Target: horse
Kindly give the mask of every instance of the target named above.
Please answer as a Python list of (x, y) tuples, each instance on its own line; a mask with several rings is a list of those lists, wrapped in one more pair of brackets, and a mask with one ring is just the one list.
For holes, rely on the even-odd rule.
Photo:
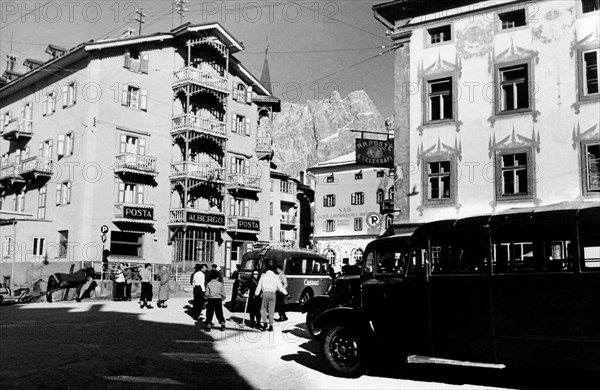
[[(55, 273), (51, 275), (48, 280), (47, 289), (46, 293), (48, 302), (52, 302), (52, 292), (62, 289), (76, 288), (77, 301), (89, 296), (91, 292), (96, 286), (96, 282), (92, 280), (95, 274), (94, 268), (88, 267), (73, 273)], [(87, 289), (84, 291), (83, 295), (79, 295), (83, 286), (89, 279), (91, 282)]]

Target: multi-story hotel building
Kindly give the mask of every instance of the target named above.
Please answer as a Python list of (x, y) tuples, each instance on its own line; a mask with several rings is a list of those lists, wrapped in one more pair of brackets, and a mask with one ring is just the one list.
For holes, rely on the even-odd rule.
[(280, 107), (280, 101), (235, 58), (234, 54), (243, 50), (242, 44), (217, 23), (194, 25), (188, 23), (165, 33), (134, 36), (129, 32), (118, 38), (85, 42), (69, 50), (50, 45), (47, 52), (54, 56), (46, 62), (26, 60), (29, 70), (23, 74), (6, 74), (9, 82), (0, 88), (1, 146), (2, 274), (12, 274), (15, 283), (30, 281), (68, 263), (84, 260), (100, 261), (103, 248), (111, 250), (110, 261), (141, 262), (176, 265), (179, 271), (187, 271), (197, 262), (217, 263), (228, 271), (253, 241), (268, 240), (271, 140), (258, 132), (258, 123), (271, 117)]
[(426, 221), (487, 213), (514, 207), (534, 207), (568, 201), (598, 202), (600, 193), (600, 96), (598, 88), (598, 65), (600, 42), (598, 0), (556, 1), (510, 1), (496, 2), (458, 1), (428, 2), (408, 0), (394, 0), (374, 6), (375, 17), (388, 28), (395, 47), (394, 81), (396, 192), (395, 205), (397, 221)]
[(303, 183), (305, 177), (304, 172), (299, 172), (300, 176), (298, 179), (294, 178), (289, 174), (279, 171), (274, 166), (271, 170), (271, 191), (269, 241), (271, 245), (275, 245), (288, 248), (312, 248), (311, 238), (312, 232), (312, 221), (311, 206), (314, 201), (314, 190), (308, 185)]
[(394, 183), (395, 171), (387, 168), (376, 168), (356, 163), (355, 152), (317, 164), (307, 170), (315, 177), (314, 239), (317, 251), (328, 258), (332, 265), (353, 264), (361, 260), (366, 245), (389, 228), (393, 220), (391, 214), (384, 215), (380, 214), (382, 202), (394, 199)]

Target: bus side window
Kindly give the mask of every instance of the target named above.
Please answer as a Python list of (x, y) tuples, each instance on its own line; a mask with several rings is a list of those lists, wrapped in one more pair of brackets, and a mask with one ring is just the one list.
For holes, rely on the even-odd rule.
[(296, 275), (301, 274), (301, 264), (302, 260), (298, 258), (290, 258), (287, 262), (287, 269), (285, 273), (289, 275)]

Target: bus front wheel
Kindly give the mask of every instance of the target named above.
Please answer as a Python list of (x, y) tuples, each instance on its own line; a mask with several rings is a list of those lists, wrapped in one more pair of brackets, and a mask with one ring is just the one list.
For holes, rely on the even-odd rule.
[(336, 324), (324, 330), (321, 339), (321, 352), (328, 367), (332, 370), (334, 374), (345, 377), (354, 378), (359, 377), (367, 371), (367, 344), (364, 339), (356, 329), (345, 325)]
[(308, 290), (304, 290), (301, 295), (299, 301), (300, 307), (302, 307), (309, 299), (313, 297), (313, 295), (312, 291)]

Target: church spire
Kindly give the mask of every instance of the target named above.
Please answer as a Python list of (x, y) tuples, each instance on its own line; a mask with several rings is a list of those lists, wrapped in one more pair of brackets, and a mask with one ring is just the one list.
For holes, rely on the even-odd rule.
[(260, 79), (260, 83), (271, 93), (272, 93), (271, 84), (270, 72), (269, 67), (267, 56), (269, 47), (268, 42), (268, 37), (267, 40), (267, 45), (265, 51), (265, 57), (264, 61), (261, 75)]

